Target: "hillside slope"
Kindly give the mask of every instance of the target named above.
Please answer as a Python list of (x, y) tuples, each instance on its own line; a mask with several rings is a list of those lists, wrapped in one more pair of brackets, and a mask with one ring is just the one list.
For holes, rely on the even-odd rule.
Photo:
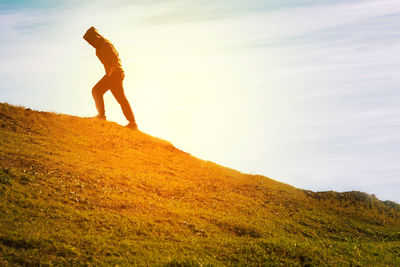
[(53, 265), (166, 265), (170, 266), (235, 265), (319, 265), (351, 264), (370, 266), (400, 266), (400, 208), (396, 203), (380, 201), (373, 196), (358, 192), (339, 193), (333, 192), (316, 193), (295, 188), (262, 176), (249, 175), (206, 161), (200, 160), (164, 141), (138, 131), (129, 130), (114, 123), (31, 110), (0, 103), (0, 265), (29, 265), (36, 264)]

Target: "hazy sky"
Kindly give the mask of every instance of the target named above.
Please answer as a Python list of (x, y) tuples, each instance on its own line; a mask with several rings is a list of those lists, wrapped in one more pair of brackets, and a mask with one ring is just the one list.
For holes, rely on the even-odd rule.
[[(102, 77), (104, 70), (93, 49), (82, 37), (88, 27), (94, 26), (113, 43), (119, 52), (126, 73), (125, 92), (132, 105), (140, 130), (170, 141), (179, 148), (197, 157), (208, 160), (248, 173), (261, 174), (303, 189), (344, 191), (357, 190), (374, 194), (382, 200), (388, 199), (400, 202), (400, 42), (400, 0), (327, 1), (271, 0), (208, 0), (74, 1), (49, 1), (0, 1), (0, 101), (41, 110), (84, 116), (95, 116), (96, 112), (90, 89)], [(110, 93), (105, 95), (107, 118), (122, 124), (126, 124), (121, 109)]]

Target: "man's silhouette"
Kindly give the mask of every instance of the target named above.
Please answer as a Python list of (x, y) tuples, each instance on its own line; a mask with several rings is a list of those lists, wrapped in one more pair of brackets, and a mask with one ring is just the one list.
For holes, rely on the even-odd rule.
[(90, 27), (83, 37), (86, 41), (96, 49), (96, 54), (104, 66), (106, 74), (104, 76), (92, 89), (92, 93), (98, 113), (97, 118), (105, 120), (106, 119), (103, 95), (109, 90), (110, 90), (120, 105), (125, 116), (129, 123), (127, 127), (137, 130), (137, 125), (130, 105), (125, 95), (123, 87), (123, 80), (125, 76), (121, 64), (118, 53), (111, 42), (98, 33), (97, 29)]

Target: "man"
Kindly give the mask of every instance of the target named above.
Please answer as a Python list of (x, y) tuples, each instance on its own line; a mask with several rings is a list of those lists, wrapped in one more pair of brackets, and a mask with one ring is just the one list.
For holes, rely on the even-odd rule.
[(130, 105), (125, 95), (123, 87), (123, 80), (125, 76), (121, 64), (118, 53), (112, 44), (106, 39), (98, 33), (97, 29), (90, 27), (83, 37), (86, 41), (96, 49), (96, 55), (104, 66), (106, 74), (104, 76), (92, 89), (92, 93), (98, 113), (97, 118), (104, 120), (106, 119), (103, 95), (109, 90), (110, 90), (120, 105), (125, 116), (129, 123), (126, 127), (137, 130), (137, 125)]

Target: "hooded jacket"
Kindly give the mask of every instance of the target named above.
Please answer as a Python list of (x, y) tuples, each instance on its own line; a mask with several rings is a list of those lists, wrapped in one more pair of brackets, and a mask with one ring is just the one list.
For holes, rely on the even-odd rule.
[(88, 29), (83, 37), (86, 41), (96, 49), (96, 55), (104, 66), (107, 75), (113, 67), (117, 70), (123, 71), (119, 57), (119, 55), (114, 46), (108, 40), (98, 33), (97, 29), (93, 27)]

